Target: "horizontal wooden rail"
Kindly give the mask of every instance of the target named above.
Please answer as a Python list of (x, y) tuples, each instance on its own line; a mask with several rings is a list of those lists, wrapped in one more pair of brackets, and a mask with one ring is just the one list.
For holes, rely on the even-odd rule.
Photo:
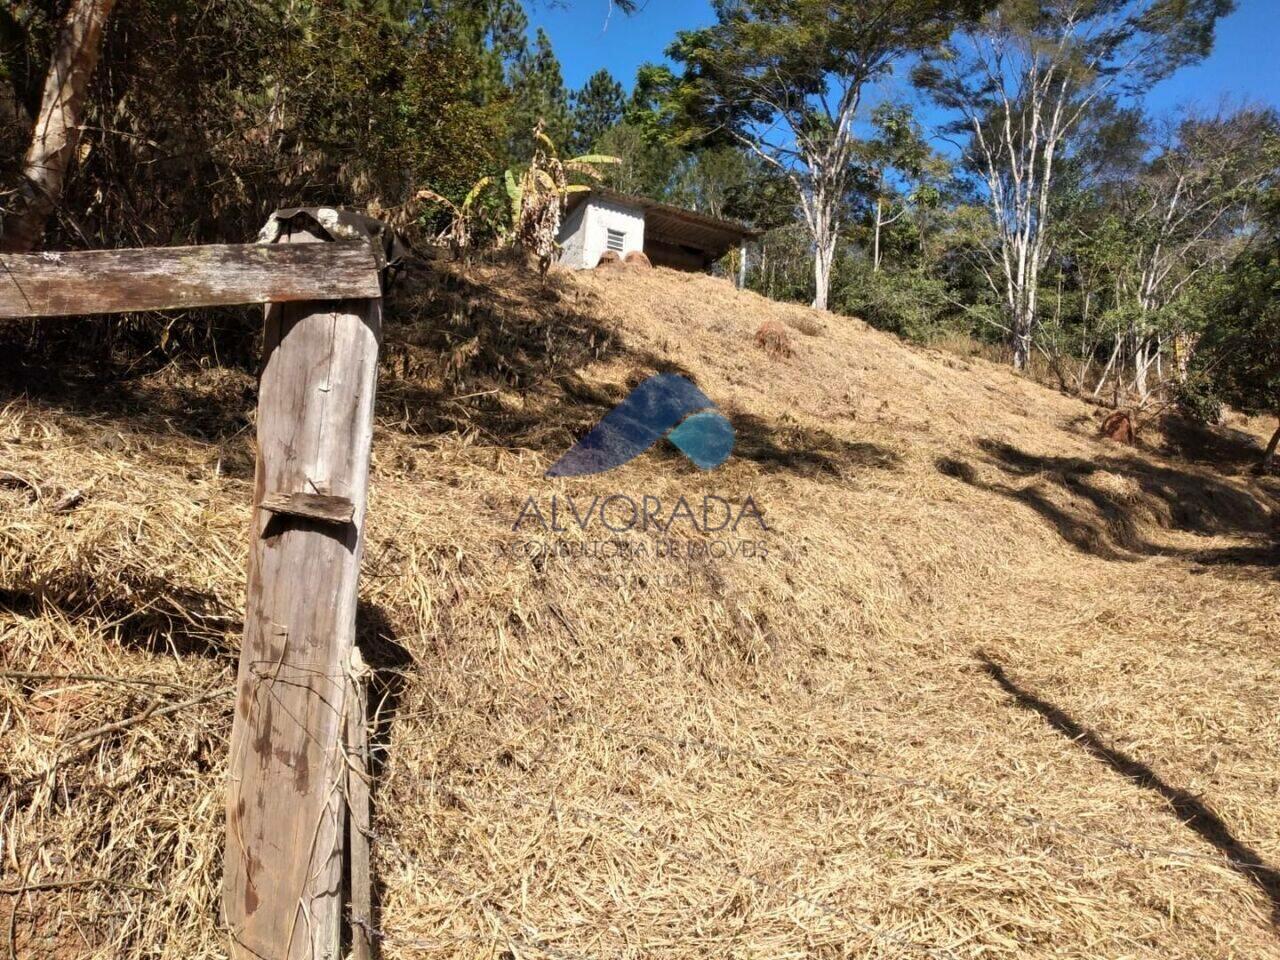
[(328, 243), (203, 245), (199, 246), (7, 255), (0, 254), (0, 319), (166, 310), (201, 307), (381, 297), (378, 269), (371, 247), (361, 240)]

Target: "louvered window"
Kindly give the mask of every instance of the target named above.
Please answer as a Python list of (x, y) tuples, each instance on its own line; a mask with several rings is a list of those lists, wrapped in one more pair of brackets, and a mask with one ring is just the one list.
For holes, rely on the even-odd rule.
[(607, 249), (618, 253), (622, 253), (625, 245), (625, 232), (609, 228), (607, 231)]

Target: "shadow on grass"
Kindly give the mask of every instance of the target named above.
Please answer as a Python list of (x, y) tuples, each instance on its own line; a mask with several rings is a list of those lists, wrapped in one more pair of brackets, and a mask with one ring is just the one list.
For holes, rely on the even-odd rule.
[[(542, 279), (527, 271), (511, 270), (501, 288), (448, 271), (418, 271), (417, 286), (389, 296), (384, 317), (384, 344), (380, 360), (379, 419), (421, 434), (472, 428), (504, 439), (544, 433), (543, 415), (531, 409), (526, 415), (495, 399), (499, 390), (523, 399), (573, 377), (587, 363), (621, 353), (620, 342), (591, 299), (558, 274)], [(252, 428), (261, 355), (262, 308), (151, 315), (72, 318), (0, 325), (0, 402), (24, 398), (104, 425), (158, 433), (176, 433), (203, 443), (227, 445), (233, 476), (252, 476)]]
[[(367, 710), (370, 789), (370, 824), (374, 831), (370, 847), (376, 845), (377, 812), (379, 804), (379, 787), (389, 754), (393, 728), (413, 660), (409, 652), (398, 640), (393, 623), (381, 606), (361, 600), (358, 605), (356, 644), (372, 674), (367, 687)], [(386, 884), (375, 868), (372, 872), (371, 922), (374, 930), (380, 929)], [(352, 938), (351, 919), (349, 915), (344, 923), (343, 940), (344, 953), (350, 949)], [(350, 872), (350, 845), (344, 849), (344, 871)], [(379, 955), (375, 937), (373, 954)]]
[[(626, 344), (596, 296), (559, 273), (542, 278), (516, 266), (497, 275), (456, 269), (417, 269), (388, 298), (384, 315), (384, 344), (380, 360), (377, 416), (382, 426), (419, 436), (474, 433), (493, 445), (535, 451), (553, 460), (582, 436), (637, 383), (654, 373), (677, 373), (698, 382), (692, 371), (666, 354)], [(218, 447), (223, 474), (247, 480), (253, 476), (253, 428), (262, 313), (260, 307), (162, 316), (79, 318), (0, 328), (0, 403), (23, 397), (90, 420), (90, 433), (109, 426), (158, 434), (174, 433)], [(822, 430), (800, 426), (784, 416), (769, 420), (735, 412), (736, 455), (770, 470), (839, 477), (854, 469), (895, 469), (899, 455), (874, 443), (844, 441)], [(590, 365), (613, 360), (634, 372), (626, 383), (601, 385), (582, 376)]]
[(114, 424), (162, 432), (176, 431), (199, 441), (215, 444), (244, 433), (252, 421), (262, 308), (228, 308), (177, 313), (63, 318), (0, 324), (0, 402), (25, 397), (70, 413), (92, 416), (100, 425)]
[(216, 597), (155, 578), (139, 577), (129, 585), (129, 593), (109, 592), (96, 588), (83, 594), (51, 587), (22, 586), (0, 590), (0, 610), (37, 619), (56, 611), (55, 616), (68, 619), (87, 618), (115, 634), (122, 648), (177, 657), (197, 656), (232, 663), (236, 654), (227, 636), (240, 634), (242, 627), (238, 613), (230, 616)]
[(1081, 724), (1059, 707), (1035, 695), (1012, 680), (1002, 666), (980, 651), (976, 656), (984, 671), (1022, 708), (1038, 714), (1048, 725), (1119, 774), (1138, 786), (1156, 793), (1163, 798), (1179, 821), (1224, 855), (1229, 867), (1247, 879), (1267, 897), (1271, 905), (1273, 926), (1280, 927), (1280, 871), (1265, 862), (1260, 855), (1235, 837), (1227, 824), (1200, 799), (1186, 790), (1171, 785), (1144, 763), (1108, 745), (1094, 732)]
[(1227, 426), (1212, 426), (1178, 415), (1169, 415), (1161, 419), (1160, 428), (1164, 436), (1164, 454), (1192, 462), (1238, 474), (1253, 471), (1261, 461), (1264, 451), (1264, 445), (1250, 433)]
[(1221, 576), (1254, 579), (1260, 574), (1270, 579), (1280, 581), (1280, 542), (1271, 541), (1261, 541), (1255, 545), (1229, 547), (1199, 551), (1181, 551), (1180, 555), (1197, 565), (1190, 570), (1194, 574), (1201, 574), (1212, 571)]
[(838, 477), (848, 472), (863, 469), (894, 470), (900, 468), (901, 456), (889, 448), (870, 442), (844, 440), (818, 428), (804, 426), (785, 417), (773, 421), (741, 412), (735, 412), (732, 416), (736, 437), (734, 455), (757, 463), (767, 470), (781, 470), (807, 476), (828, 475)]
[[(1114, 561), (1154, 555), (1181, 556), (1197, 562), (1274, 567), (1277, 552), (1268, 545), (1217, 552), (1171, 549), (1150, 542), (1140, 534), (1140, 521), (1198, 534), (1221, 534), (1267, 538), (1272, 517), (1264, 497), (1202, 469), (1180, 469), (1134, 456), (1103, 456), (1092, 459), (1031, 454), (998, 440), (979, 440), (976, 445), (981, 456), (975, 463), (998, 470), (1006, 479), (984, 480), (975, 464), (956, 457), (941, 457), (935, 462), (939, 472), (987, 492), (996, 493), (1029, 507), (1049, 522), (1064, 540), (1083, 552)], [(1103, 482), (1119, 478), (1121, 485)]]

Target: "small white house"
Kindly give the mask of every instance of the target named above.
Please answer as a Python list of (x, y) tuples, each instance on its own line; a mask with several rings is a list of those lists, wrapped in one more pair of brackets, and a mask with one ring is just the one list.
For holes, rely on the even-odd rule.
[(559, 264), (575, 269), (594, 268), (608, 250), (624, 257), (634, 251), (643, 252), (653, 265), (685, 270), (703, 272), (732, 249), (757, 236), (757, 232), (739, 224), (681, 208), (600, 188), (570, 194), (558, 240), (561, 246)]

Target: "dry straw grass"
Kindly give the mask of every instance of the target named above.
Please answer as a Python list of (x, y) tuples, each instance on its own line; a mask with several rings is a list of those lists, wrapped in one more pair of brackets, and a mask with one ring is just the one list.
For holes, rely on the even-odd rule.
[[(381, 947), (386, 958), (1214, 958), (1280, 957), (1280, 797), (1275, 555), (1269, 541), (1274, 489), (1243, 470), (1247, 433), (1214, 434), (1213, 464), (1165, 456), (1154, 432), (1138, 450), (1096, 440), (1099, 411), (979, 361), (910, 348), (857, 322), (767, 302), (719, 281), (656, 269), (531, 278), (502, 268), (435, 279), (396, 305), (384, 375), (361, 618), (363, 643), (378, 668), (376, 856)], [(165, 371), (130, 381), (128, 406), (34, 391), (0, 408), (0, 469), (86, 493), (78, 509), (55, 514), (20, 486), (0, 486), (0, 754), (0, 909), (19, 957), (222, 957), (216, 914), (228, 706), (224, 697), (161, 713), (230, 682), (238, 627), (248, 498), (246, 432), (188, 429), (216, 401), (242, 394), (246, 375)], [(501, 553), (522, 500), (552, 495), (753, 498), (767, 516), (767, 555), (679, 565), (660, 559), (516, 557)], [(603, 477), (548, 481), (543, 470), (635, 382), (655, 370), (683, 371), (723, 407), (739, 434), (734, 458), (710, 475), (663, 449)], [(751, 341), (766, 318), (796, 328), (792, 358), (770, 361)], [(1192, 455), (1205, 444), (1171, 428), (1167, 442)], [(152, 710), (143, 721), (76, 741), (78, 735)]]

